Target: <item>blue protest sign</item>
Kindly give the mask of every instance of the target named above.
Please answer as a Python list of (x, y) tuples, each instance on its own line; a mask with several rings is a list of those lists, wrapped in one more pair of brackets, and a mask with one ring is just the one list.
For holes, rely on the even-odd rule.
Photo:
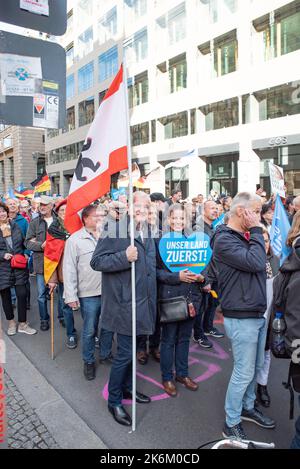
[(123, 195), (126, 195), (126, 188), (120, 188), (119, 190), (116, 189), (112, 189), (111, 192), (111, 196), (113, 201), (118, 201), (119, 197)]
[(271, 244), (274, 254), (280, 258), (280, 264), (282, 265), (287, 256), (290, 254), (291, 250), (286, 244), (286, 242), (290, 228), (291, 228), (286, 210), (284, 208), (283, 204), (279, 195), (277, 195), (275, 206), (275, 210), (273, 218), (272, 226), (270, 235)]
[(202, 232), (196, 232), (187, 238), (182, 234), (171, 232), (163, 236), (159, 244), (159, 250), (161, 258), (168, 269), (172, 272), (178, 272), (187, 269), (196, 274), (200, 274), (206, 267), (209, 263), (212, 255), (212, 251), (210, 247), (210, 240), (209, 236)]
[(223, 224), (224, 224), (225, 214), (222, 214), (221, 216), (212, 223), (212, 225), (214, 229), (215, 231), (217, 227)]

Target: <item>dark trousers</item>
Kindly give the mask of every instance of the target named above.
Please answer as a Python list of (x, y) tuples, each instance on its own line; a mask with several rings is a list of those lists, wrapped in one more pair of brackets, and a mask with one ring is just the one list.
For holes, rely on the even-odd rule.
[[(22, 323), (26, 322), (27, 314), (26, 306), (26, 302), (27, 294), (26, 285), (19, 285), (15, 287), (17, 301), (18, 317), (18, 321)], [(0, 291), (2, 301), (3, 309), (7, 320), (9, 321), (14, 319), (14, 314), (11, 295), (11, 291), (10, 287)]]
[(175, 370), (176, 376), (183, 377), (188, 377), (188, 366), (189, 346), (194, 322), (194, 318), (180, 322), (168, 323), (162, 325), (162, 334), (160, 356), (160, 362), (163, 381), (172, 381), (174, 377), (173, 372), (173, 367), (175, 363)]
[(123, 398), (123, 391), (132, 390), (132, 337), (119, 334), (117, 334), (117, 353), (113, 361), (110, 376), (108, 390), (109, 392), (108, 405), (114, 407), (120, 406)]
[[(149, 347), (150, 351), (153, 350), (159, 349), (161, 338), (161, 326), (160, 322), (159, 315), (157, 315), (155, 330), (153, 335), (149, 336)], [(144, 335), (142, 336), (138, 336), (137, 339), (137, 351), (140, 352), (144, 351), (145, 353), (147, 350), (147, 342), (148, 336)]]
[(200, 339), (204, 334), (206, 332), (210, 332), (213, 327), (216, 309), (219, 303), (217, 299), (215, 299), (209, 294), (203, 293), (203, 299), (202, 304), (200, 308), (200, 314), (196, 318), (194, 325), (194, 336), (196, 340)]
[[(291, 449), (300, 449), (300, 415), (297, 420), (295, 425), (296, 431), (295, 437), (294, 438), (292, 442)], [(300, 394), (299, 396), (299, 407), (300, 405)]]

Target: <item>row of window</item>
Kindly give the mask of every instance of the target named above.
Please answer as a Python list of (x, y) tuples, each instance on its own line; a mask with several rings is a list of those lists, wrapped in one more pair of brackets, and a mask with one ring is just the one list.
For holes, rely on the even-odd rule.
[[(166, 140), (206, 131), (216, 130), (239, 125), (239, 97), (229, 99), (190, 110), (167, 116), (132, 126), (131, 129), (133, 146), (151, 143), (157, 140)], [(257, 121), (262, 121), (292, 115), (300, 114), (300, 81), (290, 83), (244, 95), (241, 100), (243, 121), (241, 123), (245, 124)], [(95, 105), (94, 96), (79, 103), (78, 108), (78, 115), (79, 127), (92, 123), (95, 113)], [(71, 106), (67, 111), (67, 125), (63, 132), (75, 130), (76, 126), (75, 113), (75, 107)], [(106, 91), (99, 93), (99, 104), (103, 99)], [(58, 132), (49, 131), (48, 136), (56, 136)]]

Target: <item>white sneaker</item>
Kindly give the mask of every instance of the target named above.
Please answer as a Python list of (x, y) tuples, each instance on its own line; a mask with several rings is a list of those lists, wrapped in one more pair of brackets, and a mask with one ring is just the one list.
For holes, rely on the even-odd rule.
[(14, 321), (14, 323), (12, 323), (9, 327), (7, 331), (7, 335), (10, 336), (16, 335), (17, 331), (17, 325)]
[(33, 335), (37, 333), (38, 332), (34, 329), (30, 327), (28, 323), (24, 323), (26, 324), (19, 324), (18, 331), (20, 333), (24, 333), (28, 335)]

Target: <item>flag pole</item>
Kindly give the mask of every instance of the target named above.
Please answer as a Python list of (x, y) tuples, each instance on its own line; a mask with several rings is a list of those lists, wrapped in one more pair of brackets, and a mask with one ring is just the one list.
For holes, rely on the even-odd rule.
[[(134, 248), (134, 231), (133, 208), (133, 188), (132, 165), (132, 148), (131, 141), (130, 122), (129, 109), (127, 69), (125, 55), (124, 51), (123, 62), (123, 80), (125, 97), (126, 109), (127, 135), (128, 166), (129, 182), (129, 204), (130, 226), (130, 243)], [(135, 262), (131, 262), (131, 276), (132, 298), (132, 432), (135, 432), (136, 428), (136, 284), (135, 280), (136, 276), (135, 267)]]

